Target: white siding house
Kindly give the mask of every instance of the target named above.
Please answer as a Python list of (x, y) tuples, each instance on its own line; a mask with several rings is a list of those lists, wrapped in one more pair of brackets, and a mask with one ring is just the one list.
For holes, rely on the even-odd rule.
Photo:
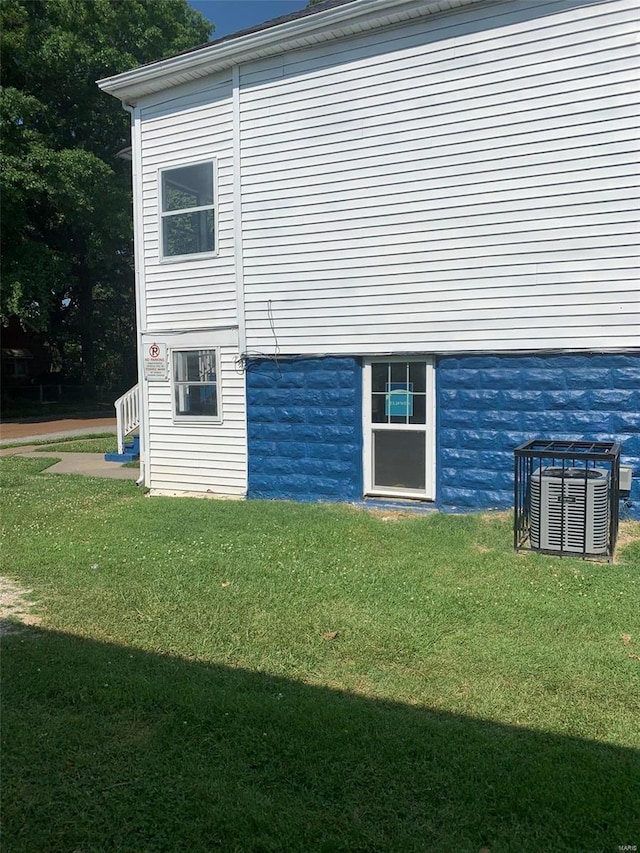
[[(636, 0), (350, 0), (332, 1), (184, 54), (101, 81), (100, 86), (126, 103), (132, 114), (142, 406), (142, 458), (146, 485), (158, 490), (309, 499), (353, 499), (374, 495), (434, 500), (443, 507), (509, 505), (512, 447), (535, 435), (618, 439), (631, 466), (640, 463), (640, 301), (638, 285), (638, 200), (640, 87), (639, 10)], [(144, 352), (152, 344), (166, 346), (167, 376), (144, 379)]]

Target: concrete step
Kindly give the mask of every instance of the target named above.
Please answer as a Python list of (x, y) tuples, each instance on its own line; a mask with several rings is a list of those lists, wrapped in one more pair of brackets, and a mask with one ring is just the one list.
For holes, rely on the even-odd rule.
[(135, 435), (132, 439), (125, 443), (124, 450), (122, 454), (115, 452), (108, 453), (103, 456), (106, 462), (117, 462), (122, 463), (127, 462), (138, 461), (140, 454), (140, 443), (139, 436)]
[(106, 453), (104, 456), (105, 461), (110, 462), (118, 462), (122, 463), (126, 462), (137, 461), (139, 458), (139, 454), (132, 451), (125, 450), (125, 452), (121, 454), (117, 453), (118, 452)]

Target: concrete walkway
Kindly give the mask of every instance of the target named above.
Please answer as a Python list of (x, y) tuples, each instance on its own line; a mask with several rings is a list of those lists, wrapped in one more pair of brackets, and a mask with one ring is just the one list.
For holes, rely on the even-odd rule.
[(46, 469), (43, 473), (62, 474), (77, 474), (102, 478), (133, 480), (137, 480), (139, 476), (139, 471), (138, 467), (133, 468), (125, 467), (122, 463), (106, 462), (101, 454), (96, 453), (56, 452), (47, 453), (43, 448), (39, 453), (20, 448), (15, 448), (16, 455), (32, 458), (59, 458), (58, 462)]

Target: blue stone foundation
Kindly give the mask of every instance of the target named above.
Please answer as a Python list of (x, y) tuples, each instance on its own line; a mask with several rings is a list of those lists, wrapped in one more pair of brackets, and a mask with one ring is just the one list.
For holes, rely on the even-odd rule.
[(633, 506), (623, 506), (622, 516), (640, 517), (640, 354), (575, 354), (571, 355), (443, 357), (437, 360), (436, 378), (437, 398), (437, 504), (444, 509), (510, 508), (513, 504), (513, 449), (525, 441), (536, 437), (575, 440), (619, 441), (622, 446), (621, 463), (634, 467), (634, 480), (630, 501)]
[[(539, 437), (573, 440), (619, 441), (622, 445), (621, 462), (635, 469), (630, 505), (623, 506), (622, 517), (640, 517), (640, 354), (576, 354), (568, 355), (502, 355), (441, 357), (436, 359), (436, 447), (437, 507), (447, 512), (513, 507), (513, 449), (529, 439)], [(249, 448), (249, 497), (302, 500), (359, 501), (363, 496), (362, 363), (356, 356), (288, 359), (251, 359), (247, 366), (247, 405)]]
[(359, 359), (326, 357), (283, 360), (253, 359), (247, 363), (247, 401), (249, 480), (248, 497), (288, 499), (303, 501), (349, 501), (361, 499), (363, 490), (362, 463), (362, 368)]

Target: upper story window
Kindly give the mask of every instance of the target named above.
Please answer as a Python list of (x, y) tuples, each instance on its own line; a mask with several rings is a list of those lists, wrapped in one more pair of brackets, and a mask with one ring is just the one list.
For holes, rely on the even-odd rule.
[(164, 258), (170, 258), (200, 254), (210, 254), (216, 252), (215, 237), (214, 161), (201, 163), (161, 171), (161, 210), (162, 254)]

